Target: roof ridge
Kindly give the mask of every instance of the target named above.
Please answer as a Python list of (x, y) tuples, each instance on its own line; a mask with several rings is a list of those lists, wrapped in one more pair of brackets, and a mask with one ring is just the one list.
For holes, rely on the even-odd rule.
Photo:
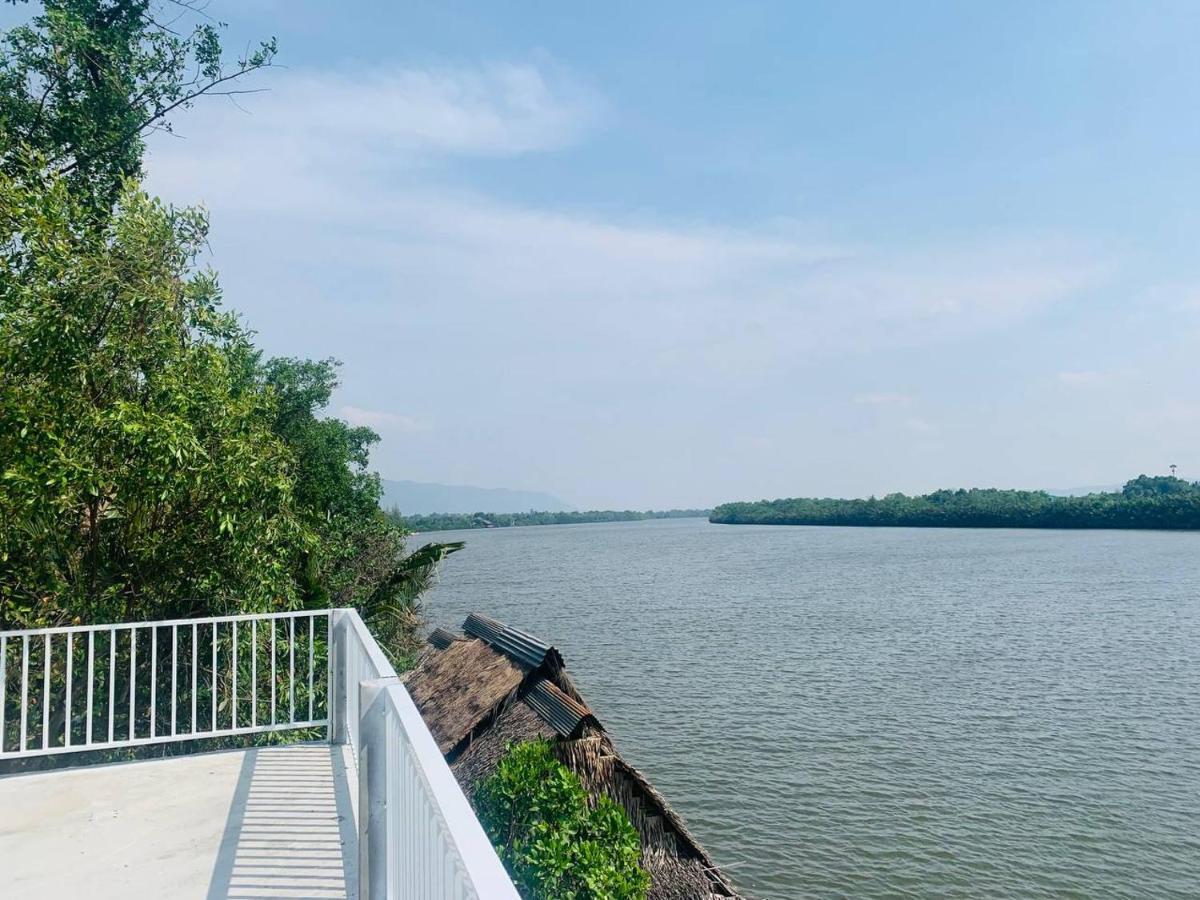
[(547, 678), (541, 678), (531, 686), (522, 699), (530, 707), (562, 736), (568, 738), (577, 737), (586, 724), (602, 730), (602, 727), (591, 710), (587, 705), (576, 700)]
[(429, 643), (440, 650), (448, 648), (453, 642), (464, 639), (463, 636), (455, 633), (446, 628), (439, 626), (430, 633), (427, 639)]
[(480, 639), (512, 659), (533, 670), (546, 664), (553, 670), (563, 669), (563, 659), (555, 648), (524, 630), (512, 627), (479, 613), (472, 612), (467, 616), (462, 629), (469, 636)]

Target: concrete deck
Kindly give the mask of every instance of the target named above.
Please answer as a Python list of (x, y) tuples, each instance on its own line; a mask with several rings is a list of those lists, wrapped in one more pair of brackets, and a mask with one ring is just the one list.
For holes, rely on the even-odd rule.
[(356, 897), (356, 833), (352, 803), (356, 792), (352, 771), (348, 780), (342, 748), (323, 743), (214, 753), (0, 778), (0, 894), (12, 900), (83, 897), (93, 900), (159, 900), (326, 900)]

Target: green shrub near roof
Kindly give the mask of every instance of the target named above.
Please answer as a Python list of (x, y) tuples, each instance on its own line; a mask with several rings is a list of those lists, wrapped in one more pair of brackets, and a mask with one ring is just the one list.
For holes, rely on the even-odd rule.
[(475, 798), (479, 817), (524, 900), (644, 900), (649, 890), (649, 877), (639, 864), (641, 847), (638, 833), (622, 808), (603, 795), (592, 804), (578, 777), (554, 757), (549, 742), (542, 740), (511, 745), (494, 774), (479, 786)]

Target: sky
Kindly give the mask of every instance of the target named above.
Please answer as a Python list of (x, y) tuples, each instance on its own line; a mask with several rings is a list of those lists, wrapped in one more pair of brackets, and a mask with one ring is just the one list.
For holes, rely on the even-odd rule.
[(580, 508), (681, 507), (777, 496), (860, 496), (964, 486), (1052, 488), (1115, 484), (1142, 472), (1200, 476), (1200, 12), (1189, 2), (674, 2), (605, 4), (213, 0), (231, 48), (275, 34), (282, 64), (247, 84), (264, 92), (203, 103), (175, 119), (175, 134), (152, 141), (148, 188), (179, 204), (204, 204), (212, 215), (211, 256), (229, 306), (242, 313), (268, 354), (342, 359), (342, 383), (330, 412), (379, 431), (374, 463), (384, 477), (549, 491)]

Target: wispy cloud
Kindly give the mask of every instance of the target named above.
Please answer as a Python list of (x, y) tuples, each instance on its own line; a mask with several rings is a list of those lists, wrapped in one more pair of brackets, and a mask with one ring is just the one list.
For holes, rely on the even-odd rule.
[(502, 157), (558, 149), (577, 141), (604, 116), (604, 104), (596, 94), (565, 73), (526, 64), (498, 63), (472, 67), (388, 68), (351, 72), (295, 70), (262, 79), (267, 91), (236, 104), (214, 101), (197, 106), (177, 123), (175, 135), (160, 135), (151, 148), (153, 183), (170, 195), (203, 187), (206, 197), (226, 208), (307, 209), (313, 213), (357, 208), (361, 200), (388, 192), (397, 173), (417, 171), (443, 160), (465, 157)]
[(602, 109), (598, 98), (563, 73), (546, 74), (539, 68), (525, 64), (498, 63), (484, 66), (423, 69), (379, 69), (351, 74), (322, 72), (300, 73), (284, 82), (270, 118), (271, 125), (321, 135), (336, 145), (356, 144), (381, 153), (401, 151), (487, 156), (508, 155), (558, 148), (575, 140), (592, 125)]
[(256, 221), (254, 250), (262, 268), (280, 272), (324, 266), (372, 270), (374, 279), (394, 282), (397, 295), (472, 308), (482, 333), (499, 336), (519, 328), (521, 339), (607, 357), (619, 345), (636, 366), (722, 373), (757, 371), (791, 364), (797, 355), (942, 342), (1008, 326), (1097, 282), (1105, 266), (1085, 248), (1051, 237), (910, 248), (906, 253), (832, 243), (804, 223), (786, 222), (746, 228), (718, 228), (645, 216), (603, 215), (502, 202), (431, 176), (426, 167), (462, 155), (511, 155), (558, 148), (578, 139), (599, 121), (604, 104), (566, 72), (517, 63), (454, 69), (369, 71), (358, 75), (286, 72), (269, 94), (251, 98), (253, 116), (222, 105), (205, 107), (187, 140), (160, 139), (151, 158), (152, 185), (180, 203), (205, 199), (222, 217), (237, 213)]
[(413, 433), (430, 431), (432, 427), (429, 423), (413, 417), (392, 412), (364, 409), (354, 406), (349, 405), (340, 407), (339, 416), (352, 425), (369, 427), (377, 430), (401, 433)]

